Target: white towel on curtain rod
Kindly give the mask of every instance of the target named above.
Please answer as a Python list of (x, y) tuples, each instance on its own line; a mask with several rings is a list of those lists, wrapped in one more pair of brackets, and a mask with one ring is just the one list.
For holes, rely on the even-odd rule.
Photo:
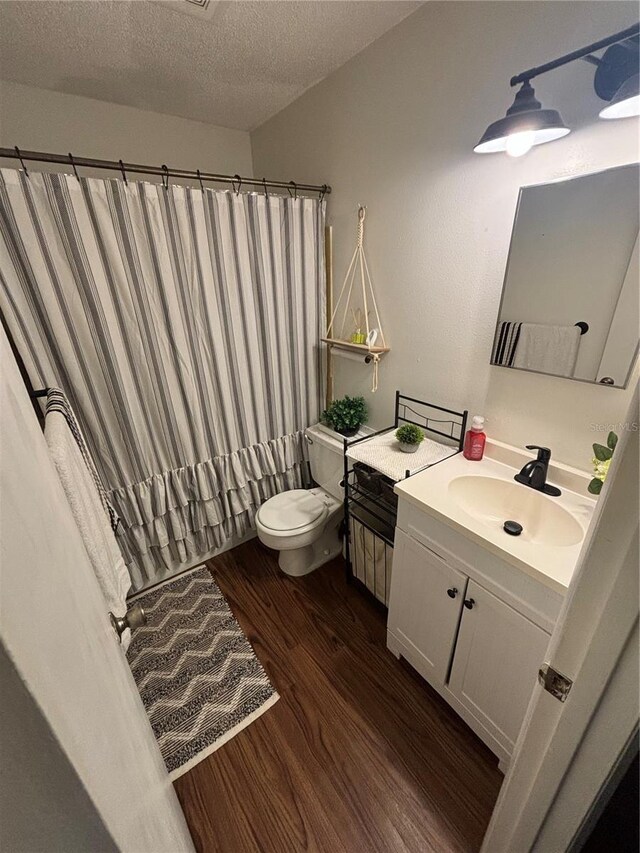
[[(105, 600), (106, 609), (121, 618), (127, 612), (126, 596), (131, 586), (131, 579), (93, 478), (65, 417), (59, 410), (46, 413), (44, 433), (51, 457), (61, 482)], [(127, 628), (120, 639), (125, 652), (128, 647), (131, 637), (131, 630)]]

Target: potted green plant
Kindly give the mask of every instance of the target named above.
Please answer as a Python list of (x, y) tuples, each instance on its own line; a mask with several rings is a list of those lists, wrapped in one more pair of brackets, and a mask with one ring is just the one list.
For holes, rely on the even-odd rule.
[(619, 437), (612, 431), (608, 433), (607, 446), (594, 443), (593, 446), (594, 456), (592, 461), (594, 468), (594, 477), (588, 485), (588, 491), (592, 494), (600, 494), (603, 485), (607, 475), (610, 463), (612, 457)]
[(417, 426), (413, 424), (407, 423), (399, 427), (396, 431), (395, 436), (399, 443), (400, 448), (403, 452), (410, 453), (416, 452), (420, 444), (425, 438), (423, 431)]
[(367, 407), (363, 397), (352, 397), (346, 396), (340, 399), (333, 401), (321, 415), (321, 421), (345, 437), (351, 437), (355, 435), (360, 427), (367, 419)]

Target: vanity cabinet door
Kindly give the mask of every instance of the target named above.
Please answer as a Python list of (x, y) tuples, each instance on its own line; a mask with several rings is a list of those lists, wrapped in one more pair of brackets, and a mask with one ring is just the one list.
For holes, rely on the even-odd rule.
[(389, 604), (388, 631), (400, 645), (400, 653), (431, 683), (442, 686), (445, 682), (451, 659), (468, 577), (445, 562), (445, 558), (414, 541), (401, 531), (397, 529), (394, 547), (394, 562)]
[(450, 691), (498, 742), (511, 754), (522, 723), (550, 637), (545, 631), (470, 579), (468, 584), (449, 685)]

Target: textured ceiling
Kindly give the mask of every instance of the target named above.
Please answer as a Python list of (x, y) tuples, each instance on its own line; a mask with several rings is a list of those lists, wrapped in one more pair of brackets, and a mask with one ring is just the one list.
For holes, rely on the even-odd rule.
[(341, 0), (290, 2), (275, 0), (220, 2), (205, 15), (183, 14), (175, 9), (180, 3), (157, 0), (37, 0), (0, 0), (0, 78), (12, 81), (208, 122), (227, 127), (248, 130), (258, 126), (420, 6), (421, 2), (397, 2), (393, 0), (345, 2)]

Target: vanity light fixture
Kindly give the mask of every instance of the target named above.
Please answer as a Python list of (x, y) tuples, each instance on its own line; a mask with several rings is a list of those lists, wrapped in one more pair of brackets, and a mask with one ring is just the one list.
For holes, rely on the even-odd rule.
[[(640, 99), (638, 87), (638, 74), (640, 58), (639, 45), (640, 23), (629, 28), (543, 65), (532, 68), (511, 78), (510, 83), (512, 87), (520, 85), (512, 106), (508, 109), (505, 117), (490, 124), (473, 150), (477, 153), (491, 153), (504, 151), (512, 157), (522, 156), (535, 145), (555, 140), (567, 135), (571, 131), (564, 123), (558, 111), (553, 109), (544, 109), (536, 97), (530, 81), (535, 77), (579, 59), (586, 61), (596, 66), (594, 86), (597, 95), (610, 103), (599, 113), (602, 118), (620, 118), (640, 114)], [(608, 48), (601, 58), (594, 56), (594, 51)]]
[(551, 109), (542, 109), (542, 105), (535, 97), (534, 89), (527, 78), (523, 83), (505, 117), (489, 125), (479, 142), (473, 150), (477, 153), (489, 153), (504, 151), (512, 157), (522, 156), (533, 146), (557, 139), (568, 134), (570, 130), (564, 123), (558, 111)]

